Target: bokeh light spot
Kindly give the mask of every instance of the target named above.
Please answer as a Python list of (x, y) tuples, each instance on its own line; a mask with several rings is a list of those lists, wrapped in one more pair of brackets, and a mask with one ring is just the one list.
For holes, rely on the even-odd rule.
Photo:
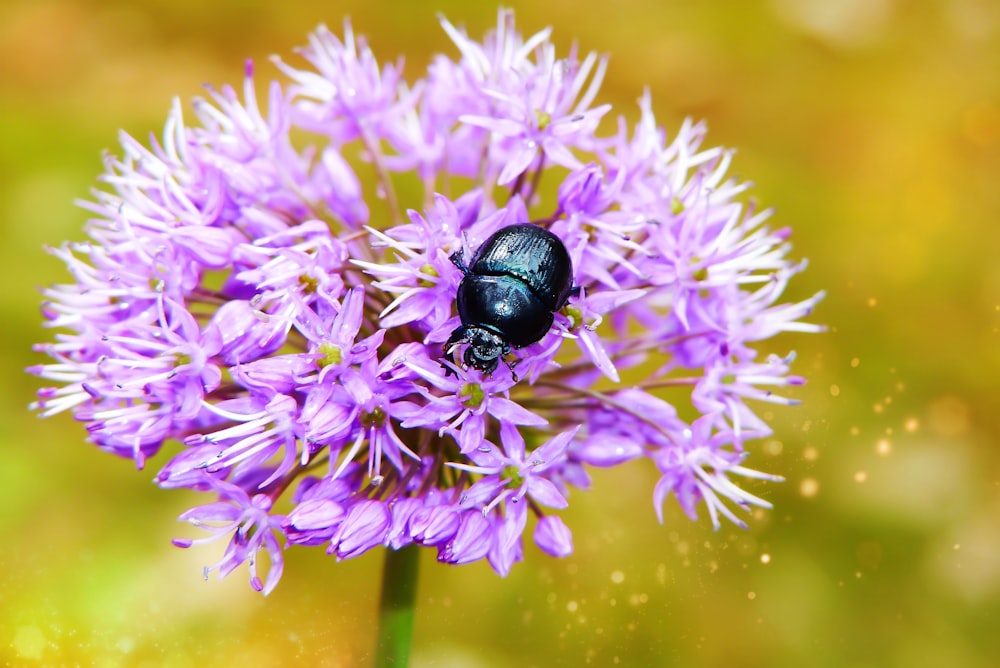
[(952, 396), (945, 396), (937, 399), (931, 404), (928, 414), (928, 426), (934, 434), (947, 438), (953, 438), (961, 435), (968, 430), (970, 418), (968, 405), (962, 399)]

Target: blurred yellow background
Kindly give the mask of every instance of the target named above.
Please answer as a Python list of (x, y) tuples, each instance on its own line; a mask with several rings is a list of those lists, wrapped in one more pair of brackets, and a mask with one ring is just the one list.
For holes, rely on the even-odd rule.
[[(831, 326), (827, 334), (786, 336), (769, 345), (776, 351), (798, 350), (795, 371), (808, 376), (801, 407), (770, 410), (776, 437), (753, 445), (752, 467), (785, 475), (788, 482), (752, 488), (775, 503), (775, 510), (755, 514), (749, 531), (689, 522), (671, 505), (665, 526), (657, 525), (650, 497), (657, 473), (644, 462), (598, 473), (593, 491), (575, 494), (565, 518), (576, 538), (576, 554), (556, 561), (531, 548), (505, 581), (482, 564), (448, 568), (423, 555), (414, 654), (414, 666), (995, 666), (1000, 659), (1000, 4), (995, 0), (560, 1), (513, 4), (522, 33), (552, 25), (563, 50), (573, 41), (612, 56), (602, 98), (633, 119), (643, 86), (651, 87), (656, 115), (671, 133), (687, 115), (708, 120), (709, 142), (738, 148), (733, 173), (756, 182), (753, 197), (777, 209), (774, 224), (794, 227), (795, 257), (809, 257), (810, 269), (793, 281), (791, 299), (829, 291), (813, 319)], [(85, 445), (83, 428), (64, 415), (43, 422), (26, 410), (38, 383), (21, 370), (42, 360), (29, 346), (52, 336), (40, 327), (38, 287), (67, 279), (64, 269), (41, 247), (81, 237), (85, 213), (71, 204), (96, 183), (102, 149), (116, 150), (118, 127), (140, 137), (160, 130), (173, 95), (189, 101), (205, 83), (240, 83), (245, 57), (257, 61), (259, 80), (278, 76), (266, 56), (289, 53), (321, 21), (337, 31), (348, 14), (384, 63), (405, 53), (411, 80), (435, 51), (453, 52), (434, 15), (442, 12), (478, 37), (495, 22), (495, 5), (466, 3), (141, 0), (5, 0), (0, 9), (0, 316), (0, 661), (17, 665), (366, 665), (373, 640), (381, 551), (339, 565), (319, 549), (290, 549), (283, 581), (268, 599), (250, 590), (244, 572), (203, 582), (200, 568), (217, 560), (221, 544), (179, 551), (169, 539), (194, 534), (174, 518), (200, 499), (150, 484), (158, 459), (145, 472)]]

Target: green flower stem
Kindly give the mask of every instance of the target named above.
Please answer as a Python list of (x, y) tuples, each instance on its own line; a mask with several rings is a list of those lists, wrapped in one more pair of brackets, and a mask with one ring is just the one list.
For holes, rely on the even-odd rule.
[(404, 668), (408, 665), (415, 612), (415, 605), (419, 559), (419, 546), (410, 545), (398, 550), (387, 549), (383, 569), (383, 586), (380, 604), (375, 667), (380, 668)]

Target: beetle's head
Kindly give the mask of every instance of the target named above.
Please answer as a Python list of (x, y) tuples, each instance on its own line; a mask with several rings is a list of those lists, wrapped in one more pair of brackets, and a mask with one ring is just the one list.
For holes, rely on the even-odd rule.
[(468, 327), (466, 333), (469, 344), (464, 353), (464, 360), (467, 365), (489, 375), (497, 368), (499, 358), (510, 352), (510, 346), (504, 339), (492, 331), (479, 327)]

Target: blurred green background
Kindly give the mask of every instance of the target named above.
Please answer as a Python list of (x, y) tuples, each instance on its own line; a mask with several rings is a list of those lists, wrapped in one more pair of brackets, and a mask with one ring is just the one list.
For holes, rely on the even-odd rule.
[[(753, 488), (775, 503), (774, 511), (755, 513), (750, 531), (689, 522), (672, 506), (660, 527), (650, 502), (656, 472), (644, 463), (599, 472), (592, 492), (575, 494), (565, 518), (576, 536), (576, 554), (556, 561), (532, 548), (505, 581), (484, 566), (445, 567), (424, 554), (414, 652), (415, 666), (995, 666), (1000, 659), (1000, 131), (1000, 4), (993, 0), (779, 0), (747, 2), (625, 0), (621, 2), (514, 2), (520, 30), (531, 33), (551, 24), (563, 50), (573, 41), (612, 56), (603, 96), (632, 119), (644, 85), (652, 89), (657, 117), (672, 131), (688, 115), (708, 120), (710, 144), (738, 147), (733, 173), (756, 182), (754, 197), (777, 210), (774, 224), (794, 226), (795, 256), (810, 258), (810, 269), (793, 282), (791, 299), (829, 291), (814, 319), (831, 326), (827, 334), (788, 336), (773, 343), (774, 351), (798, 350), (796, 371), (809, 376), (801, 407), (770, 410), (776, 437), (755, 444), (751, 466), (787, 476), (787, 483)], [(142, 138), (161, 127), (173, 95), (188, 100), (209, 83), (241, 82), (244, 58), (255, 58), (261, 79), (278, 75), (265, 57), (290, 52), (319, 21), (338, 31), (347, 14), (385, 63), (405, 53), (411, 79), (437, 50), (454, 53), (434, 18), (440, 11), (478, 37), (495, 22), (495, 6), (460, 3), (142, 0), (6, 0), (0, 8), (0, 305), (0, 661), (17, 665), (365, 665), (370, 659), (382, 553), (339, 564), (318, 549), (290, 549), (281, 586), (267, 599), (249, 590), (244, 572), (203, 582), (200, 568), (217, 560), (222, 545), (178, 551), (168, 541), (193, 533), (174, 518), (199, 499), (149, 483), (157, 464), (142, 472), (85, 444), (83, 429), (66, 416), (42, 421), (26, 410), (38, 383), (21, 370), (42, 360), (29, 346), (51, 336), (40, 327), (38, 287), (67, 278), (63, 268), (41, 246), (81, 237), (85, 213), (71, 204), (96, 182), (102, 149), (115, 150), (118, 127)]]

